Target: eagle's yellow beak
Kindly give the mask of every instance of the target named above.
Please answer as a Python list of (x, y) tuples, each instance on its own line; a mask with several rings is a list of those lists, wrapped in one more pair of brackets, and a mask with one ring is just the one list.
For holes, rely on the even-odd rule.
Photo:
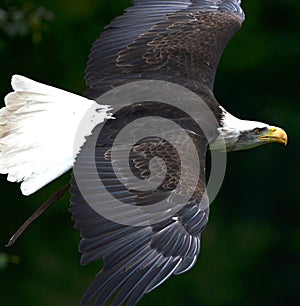
[(276, 142), (281, 143), (285, 145), (287, 144), (288, 138), (286, 132), (282, 129), (278, 127), (270, 126), (268, 132), (265, 133), (257, 138), (259, 140), (261, 140), (267, 142)]

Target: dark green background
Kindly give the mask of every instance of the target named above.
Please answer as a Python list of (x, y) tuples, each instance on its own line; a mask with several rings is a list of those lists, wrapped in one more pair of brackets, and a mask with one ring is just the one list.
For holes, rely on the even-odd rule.
[[(243, 0), (243, 6), (247, 17), (242, 30), (231, 41), (225, 52), (218, 70), (215, 87), (216, 97), (228, 111), (241, 118), (254, 119), (283, 127), (289, 135), (288, 147), (274, 144), (247, 151), (230, 153), (228, 157), (227, 173), (220, 194), (212, 204), (209, 224), (203, 235), (201, 253), (195, 267), (189, 272), (171, 279), (146, 297), (138, 304), (155, 306), (166, 305), (190, 306), (195, 305), (300, 305), (299, 282), (300, 278), (299, 257), (300, 249), (299, 208), (300, 94), (300, 1), (284, 0)], [(5, 176), (1, 176), (0, 251), (6, 253), (12, 262), (19, 258), (19, 264), (10, 263), (0, 271), (0, 305), (11, 306), (65, 306), (78, 305), (81, 295), (100, 267), (100, 262), (84, 267), (79, 266), (80, 255), (77, 251), (79, 232), (74, 229), (68, 210), (68, 196), (47, 211), (24, 235), (11, 249), (5, 249), (4, 245), (22, 222), (46, 199), (69, 179), (69, 173), (33, 196), (25, 197), (21, 195), (18, 185), (6, 182)], [(10, 90), (10, 76), (18, 73), (48, 84), (79, 93), (85, 90), (84, 71), (90, 47), (104, 26), (130, 3), (126, 0), (87, 0), (9, 1), (2, 0), (0, 8), (11, 11), (22, 11), (26, 14), (12, 24), (0, 20), (0, 96), (4, 97)], [(53, 13), (55, 18), (49, 21), (36, 17), (35, 11), (42, 5)], [(13, 34), (6, 27), (17, 26)], [(3, 265), (4, 257), (0, 256)]]

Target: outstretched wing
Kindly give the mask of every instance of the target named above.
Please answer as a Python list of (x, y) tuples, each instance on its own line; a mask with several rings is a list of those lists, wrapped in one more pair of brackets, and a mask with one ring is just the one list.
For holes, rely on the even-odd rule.
[(168, 81), (183, 85), (195, 91), (202, 91), (204, 86), (212, 90), (217, 66), (224, 49), (229, 40), (241, 26), (244, 19), (244, 14), (240, 6), (240, 0), (158, 0), (154, 1), (136, 0), (122, 16), (118, 17), (108, 26), (95, 43), (91, 51), (86, 72), (86, 82), (90, 89), (86, 92), (89, 97), (94, 98), (115, 86), (135, 80), (142, 79), (156, 79)]
[[(81, 264), (87, 264), (103, 257), (104, 265), (86, 292), (82, 300), (83, 306), (95, 299), (95, 306), (104, 305), (109, 298), (113, 297), (112, 305), (121, 305), (127, 301), (129, 305), (135, 305), (142, 296), (158, 286), (173, 274), (183, 273), (193, 266), (200, 251), (200, 236), (208, 220), (209, 204), (205, 189), (205, 156), (207, 141), (200, 131), (190, 132), (190, 137), (196, 149), (195, 155), (184, 138), (170, 131), (170, 142), (160, 137), (148, 137), (137, 142), (130, 150), (128, 168), (117, 167), (119, 160), (112, 159), (112, 149), (120, 127), (137, 118), (136, 109), (129, 107), (125, 113), (116, 113), (118, 120), (108, 120), (100, 130), (95, 130), (88, 138), (76, 160), (73, 173), (72, 186), (71, 210), (76, 227), (80, 230), (82, 238), (79, 249), (82, 254)], [(138, 191), (134, 178), (144, 180), (151, 175), (151, 170), (155, 175), (154, 180), (158, 178), (162, 183), (153, 190)], [(162, 201), (167, 198), (172, 208), (175, 191), (184, 198), (187, 193), (191, 194), (186, 203), (175, 203), (180, 206), (170, 216)], [(182, 160), (185, 156), (179, 156), (177, 148), (186, 150), (186, 161)], [(197, 184), (194, 190), (189, 190), (190, 182), (196, 180)], [(142, 104), (138, 113), (144, 115), (146, 105)], [(195, 158), (199, 158), (199, 170), (193, 166)], [(184, 130), (190, 123), (177, 121)], [(150, 168), (150, 163), (156, 157), (159, 161)], [(119, 149), (123, 151), (126, 144), (124, 141), (124, 147), (120, 144)], [(118, 156), (126, 158), (126, 153)], [(155, 111), (167, 111), (162, 108)]]
[[(123, 126), (141, 116), (167, 116), (170, 111), (162, 102), (158, 108), (149, 102), (131, 106), (114, 114), (116, 120), (109, 120), (88, 138), (76, 160), (73, 172), (71, 210), (76, 227), (80, 230), (82, 238), (79, 249), (83, 253), (81, 263), (87, 264), (100, 258), (104, 261), (103, 267), (84, 295), (81, 303), (85, 305), (94, 300), (95, 305), (103, 305), (112, 297), (112, 305), (121, 305), (127, 301), (129, 305), (135, 305), (142, 296), (155, 288), (172, 275), (183, 273), (193, 266), (200, 251), (200, 234), (208, 222), (209, 206), (208, 199), (205, 189), (205, 159), (208, 142), (202, 131), (197, 130), (189, 119), (183, 116), (177, 118), (177, 122), (187, 133), (196, 149), (196, 156), (190, 153), (191, 149), (180, 136), (166, 129), (171, 143), (162, 138), (154, 136), (137, 140), (124, 160), (112, 157), (112, 150), (115, 138)], [(116, 18), (95, 43), (91, 52), (85, 78), (90, 89), (86, 92), (89, 97), (96, 98), (108, 90), (122, 84), (137, 80), (164, 80), (179, 84), (195, 91), (209, 106), (218, 107), (212, 93), (215, 72), (224, 48), (231, 37), (241, 26), (244, 16), (237, 0), (179, 0), (136, 0), (123, 16)], [(161, 178), (161, 184), (154, 189), (138, 190), (135, 179), (144, 180), (149, 178)], [(187, 201), (178, 204), (174, 199), (176, 193), (183, 197), (191, 192), (189, 180), (198, 182)], [(168, 215), (169, 209), (155, 205), (164, 201), (179, 208), (173, 213)], [(183, 161), (176, 148), (177, 145), (186, 150), (188, 158)], [(152, 168), (150, 166), (155, 158), (159, 158)], [(199, 167), (193, 166), (197, 158)], [(125, 148), (119, 146), (120, 152)]]

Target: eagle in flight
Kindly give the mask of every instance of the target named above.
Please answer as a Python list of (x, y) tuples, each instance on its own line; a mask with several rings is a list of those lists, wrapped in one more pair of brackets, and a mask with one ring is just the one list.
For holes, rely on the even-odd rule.
[[(192, 268), (200, 252), (200, 236), (207, 223), (209, 214), (209, 201), (206, 190), (205, 164), (207, 148), (221, 149), (224, 143), (226, 151), (242, 150), (273, 142), (287, 144), (287, 134), (280, 128), (259, 122), (239, 119), (229, 113), (216, 100), (213, 93), (214, 78), (220, 58), (226, 45), (234, 34), (241, 28), (244, 18), (240, 0), (132, 0), (132, 6), (109, 24), (92, 47), (85, 76), (88, 89), (83, 97), (16, 75), (12, 77), (13, 92), (5, 97), (6, 106), (0, 110), (0, 173), (8, 175), (8, 181), (21, 182), (21, 192), (29, 196), (73, 167), (73, 173), (70, 185), (71, 199), (70, 210), (76, 227), (80, 232), (82, 239), (78, 248), (82, 254), (81, 264), (85, 265), (101, 258), (105, 263), (83, 296), (81, 304), (86, 305), (92, 302), (98, 306), (112, 300), (111, 305), (134, 305), (146, 294), (174, 275), (180, 274)], [(135, 82), (155, 80), (175, 84), (185, 88), (201, 99), (213, 114), (216, 123), (205, 117), (201, 117), (202, 123), (210, 129), (208, 135), (196, 126), (194, 121), (180, 108), (153, 100), (131, 103), (117, 110), (114, 105), (100, 105), (97, 98), (110, 91)], [(112, 152), (116, 137), (126, 125), (147, 116), (168, 118), (172, 120), (186, 132), (196, 149), (194, 156), (184, 138), (169, 130), (169, 140), (154, 135), (135, 140), (127, 157), (127, 169), (119, 168), (120, 179), (116, 173), (118, 158)], [(160, 208), (156, 222), (145, 222), (153, 204), (166, 200), (171, 206), (175, 191), (183, 194), (190, 188), (190, 184), (180, 184), (180, 177), (183, 170), (187, 172), (186, 179), (196, 178), (196, 185), (187, 201), (169, 215)], [(161, 180), (161, 184), (149, 190), (137, 190), (131, 177), (145, 182), (151, 175), (151, 161), (158, 157), (154, 171)], [(117, 207), (116, 203), (122, 203), (127, 207), (136, 208), (146, 216), (141, 222), (136, 221), (140, 216)], [(189, 160), (182, 166), (180, 154), (173, 144), (178, 144), (190, 154)], [(83, 116), (88, 117), (87, 124), (80, 128)], [(53, 203), (68, 186), (54, 196)], [(192, 166), (195, 159), (198, 164), (198, 169)], [(16, 235), (10, 241), (9, 246), (17, 239)], [(108, 211), (110, 216), (98, 212)], [(97, 171), (91, 171), (94, 164)], [(78, 148), (73, 147), (77, 140)]]

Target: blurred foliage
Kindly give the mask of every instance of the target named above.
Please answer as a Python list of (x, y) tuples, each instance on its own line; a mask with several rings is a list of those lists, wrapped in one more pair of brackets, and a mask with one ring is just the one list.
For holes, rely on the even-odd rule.
[(4, 269), (10, 264), (18, 264), (20, 261), (20, 257), (16, 255), (9, 255), (6, 253), (0, 253), (0, 270), (3, 269)]
[[(299, 95), (300, 77), (300, 1), (286, 0), (243, 0), (243, 7), (246, 13), (246, 20), (241, 31), (237, 34), (226, 49), (218, 70), (215, 86), (215, 94), (224, 107), (238, 117), (258, 120), (281, 126), (288, 132), (290, 141), (287, 147), (271, 145), (243, 152), (235, 152), (228, 155), (227, 174), (221, 191), (211, 207), (210, 221), (203, 234), (201, 254), (195, 267), (187, 273), (172, 278), (163, 285), (146, 296), (138, 305), (214, 306), (219, 305), (270, 305), (300, 305), (299, 279), (300, 271), (299, 191), (300, 113)], [(0, 266), (6, 269), (1, 270), (1, 305), (60, 306), (78, 305), (82, 294), (101, 266), (101, 261), (85, 267), (79, 265), (80, 255), (77, 250), (80, 235), (74, 228), (68, 210), (68, 195), (52, 207), (29, 228), (13, 248), (5, 250), (4, 246), (14, 232), (42, 202), (70, 179), (69, 173), (33, 196), (22, 197), (17, 184), (8, 183), (3, 175), (0, 179), (1, 199)], [(45, 83), (79, 93), (85, 90), (84, 72), (90, 48), (104, 26), (117, 16), (130, 4), (130, 0), (76, 0), (15, 1), (3, 0), (0, 6), (0, 96), (4, 97), (10, 90), (10, 78), (12, 74), (19, 73)], [(12, 258), (20, 258), (19, 264), (8, 264)]]
[(49, 27), (49, 22), (53, 21), (54, 17), (53, 13), (49, 11), (44, 7), (35, 8), (32, 3), (27, 3), (20, 9), (13, 7), (9, 7), (8, 10), (2, 9), (0, 7), (0, 27), (7, 36), (11, 38), (18, 36), (22, 36), (23, 37), (29, 35), (32, 37), (33, 43), (37, 44), (41, 42), (43, 32), (45, 32)]

